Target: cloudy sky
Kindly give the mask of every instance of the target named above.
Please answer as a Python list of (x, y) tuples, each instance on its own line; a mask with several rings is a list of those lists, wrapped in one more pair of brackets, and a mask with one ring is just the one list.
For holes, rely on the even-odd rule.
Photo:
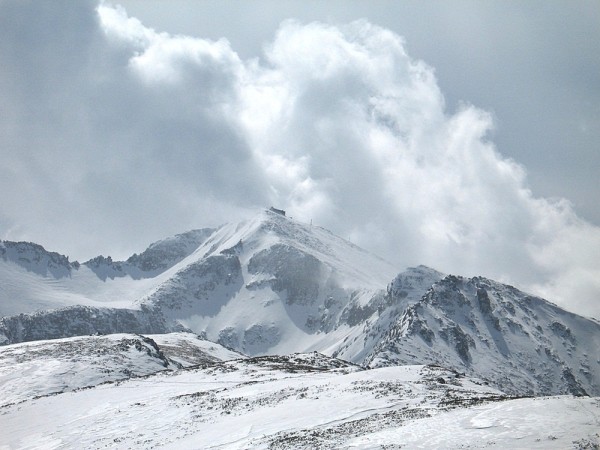
[(182, 231), (242, 219), (271, 204), (288, 210), (295, 219), (315, 222), (403, 267), (423, 263), (449, 273), (489, 276), (542, 295), (578, 313), (600, 317), (600, 41), (600, 3), (591, 1), (395, 2), (216, 2), (131, 0), (115, 3), (0, 0), (0, 239), (33, 241), (82, 261), (101, 253), (122, 259), (157, 239)]

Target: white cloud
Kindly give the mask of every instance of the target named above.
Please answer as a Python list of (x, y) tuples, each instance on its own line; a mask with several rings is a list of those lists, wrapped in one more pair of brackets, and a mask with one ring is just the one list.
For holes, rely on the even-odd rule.
[(322, 225), (403, 266), (424, 263), (448, 272), (470, 275), (481, 274), (519, 285), (585, 314), (600, 315), (600, 230), (576, 217), (568, 202), (537, 198), (528, 190), (525, 169), (499, 153), (489, 137), (493, 124), (489, 114), (469, 104), (452, 114), (447, 112), (432, 68), (408, 55), (401, 37), (362, 20), (345, 26), (284, 22), (261, 60), (241, 60), (226, 40), (213, 41), (153, 32), (118, 8), (102, 4), (96, 11), (91, 3), (65, 4), (70, 14), (57, 14), (47, 7), (22, 3), (4, 3), (0, 21), (0, 93), (3, 99), (0, 141), (4, 154), (0, 180), (0, 224), (5, 238), (37, 240), (53, 249), (90, 257), (101, 248), (123, 253), (141, 249), (149, 241), (174, 232), (240, 218), (251, 208), (273, 204), (290, 210), (291, 216)]

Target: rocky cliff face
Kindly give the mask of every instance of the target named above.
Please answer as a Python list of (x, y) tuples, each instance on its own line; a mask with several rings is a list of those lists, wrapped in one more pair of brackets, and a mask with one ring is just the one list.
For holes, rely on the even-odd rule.
[(97, 334), (102, 335), (118, 333), (165, 333), (185, 330), (181, 325), (167, 322), (163, 316), (155, 311), (145, 307), (138, 310), (107, 308), (97, 308), (85, 306), (73, 306), (49, 311), (40, 311), (35, 313), (10, 316), (0, 318), (0, 345), (77, 336), (93, 335)]
[(365, 360), (372, 367), (400, 364), (409, 364), (418, 361), (436, 363), (485, 378), (506, 392), (536, 395), (566, 393), (577, 395), (598, 395), (600, 391), (600, 363), (597, 350), (600, 345), (600, 326), (598, 322), (569, 313), (542, 299), (533, 297), (514, 288), (481, 277), (469, 278), (448, 276), (431, 287), (421, 300), (407, 308)]
[(50, 252), (46, 250), (40, 245), (29, 242), (0, 241), (0, 257), (4, 262), (8, 262), (16, 264), (35, 274), (45, 277), (61, 278), (70, 276), (71, 271), (73, 267), (78, 267), (78, 263), (70, 264), (68, 257), (55, 252)]

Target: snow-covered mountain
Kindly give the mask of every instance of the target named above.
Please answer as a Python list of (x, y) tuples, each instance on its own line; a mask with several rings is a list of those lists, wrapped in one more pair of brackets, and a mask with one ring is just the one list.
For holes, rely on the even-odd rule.
[(70, 275), (72, 267), (69, 261), (68, 257), (55, 252), (48, 252), (40, 245), (28, 242), (22, 242), (0, 241), (0, 258), (5, 261), (9, 261), (18, 265), (24, 268), (28, 271), (43, 276), (50, 276), (54, 278), (62, 278)]
[(600, 323), (570, 313), (542, 299), (528, 295), (512, 287), (480, 277), (470, 278), (448, 276), (434, 284), (420, 300), (407, 308), (364, 361), (373, 367), (402, 364), (434, 363), (464, 371), (489, 380), (505, 392), (535, 395), (566, 393), (577, 395), (600, 395)]
[[(294, 221), (275, 213), (266, 211), (251, 220), (238, 224), (227, 225), (219, 229), (196, 250), (192, 260), (146, 296), (139, 300), (139, 304), (161, 312), (164, 316), (196, 332), (203, 332), (210, 339), (251, 355), (270, 353), (288, 353), (321, 349), (346, 338), (376, 311), (375, 303), (382, 303), (386, 286), (396, 273), (393, 266), (323, 229)], [(361, 314), (361, 308), (366, 308), (367, 313)]]
[[(225, 225), (209, 234), (206, 230), (195, 234), (197, 246), (190, 254), (190, 244), (179, 255), (189, 254), (157, 275), (144, 277), (132, 272), (130, 262), (140, 260), (140, 256), (133, 256), (126, 262), (116, 263), (107, 258), (99, 257), (80, 265), (72, 263), (68, 277), (41, 276), (9, 258), (0, 266), (6, 292), (1, 299), (0, 340), (11, 343), (34, 339), (63, 337), (81, 334), (116, 332), (158, 333), (178, 329), (189, 329), (248, 354), (287, 353), (330, 346), (352, 334), (358, 337), (357, 327), (381, 307), (387, 284), (397, 272), (392, 265), (321, 228), (299, 223), (268, 210), (245, 222)], [(143, 253), (143, 260), (159, 246), (166, 255), (172, 254), (171, 246), (180, 243), (182, 239), (169, 239), (153, 245)], [(154, 258), (152, 268), (161, 264)]]
[(195, 230), (154, 243), (148, 249), (121, 262), (100, 256), (81, 264), (33, 243), (0, 242), (0, 448), (104, 448), (108, 447), (225, 448), (484, 448), (597, 448), (600, 444), (600, 357), (600, 323), (563, 310), (548, 302), (487, 278), (446, 275), (421, 265), (399, 273), (394, 266), (321, 228), (298, 222), (272, 211), (264, 211), (249, 220), (212, 229)]
[(320, 227), (298, 222), (272, 211), (264, 211), (249, 220), (212, 229), (195, 230), (152, 244), (147, 250), (120, 263), (100, 256), (80, 265), (34, 244), (3, 242), (0, 263), (0, 317), (0, 344), (94, 334), (127, 333), (149, 334), (190, 331), (249, 356), (317, 351), (352, 362), (375, 367), (399, 364), (438, 364), (485, 379), (506, 392), (522, 394), (555, 394), (566, 393), (600, 395), (599, 323), (567, 312), (547, 302), (491, 280), (447, 276), (423, 265), (400, 273), (394, 266)]

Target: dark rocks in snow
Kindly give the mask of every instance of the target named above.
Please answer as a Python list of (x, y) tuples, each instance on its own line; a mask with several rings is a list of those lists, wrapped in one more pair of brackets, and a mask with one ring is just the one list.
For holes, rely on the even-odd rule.
[(470, 347), (475, 347), (475, 343), (472, 337), (465, 333), (459, 325), (453, 326), (440, 330), (440, 335), (444, 341), (454, 346), (457, 353), (461, 359), (466, 365), (470, 364), (472, 359), (469, 351)]
[(276, 370), (281, 370), (294, 373), (297, 372), (324, 372), (334, 370), (341, 369), (347, 372), (356, 372), (366, 370), (355, 364), (337, 358), (333, 358), (317, 352), (309, 353), (296, 353), (288, 355), (276, 355), (260, 356), (248, 358), (240, 362), (246, 365), (250, 365), (262, 367), (267, 367)]
[(347, 324), (352, 327), (362, 323), (374, 314), (378, 310), (375, 306), (371, 304), (364, 305), (362, 306), (354, 302), (353, 302), (346, 308), (345, 308), (341, 316), (340, 321)]
[(237, 244), (232, 247), (223, 250), (219, 253), (226, 255), (238, 255), (242, 252), (243, 248), (243, 243), (241, 239)]
[(417, 315), (410, 323), (408, 329), (410, 333), (416, 334), (423, 339), (424, 342), (431, 346), (432, 346), (435, 338), (435, 333), (427, 326), (427, 322), (425, 320), (421, 320)]
[(266, 326), (256, 324), (244, 331), (242, 345), (243, 352), (247, 354), (258, 354), (266, 352), (280, 341), (281, 335), (280, 330), (274, 326)]
[(575, 377), (569, 367), (564, 367), (562, 374), (562, 379), (564, 382), (567, 389), (567, 392), (573, 395), (578, 396), (587, 396), (588, 394), (585, 389), (581, 385), (581, 384)]
[(479, 307), (483, 314), (488, 315), (492, 314), (492, 308), (491, 304), (490, 299), (487, 292), (484, 288), (477, 288), (477, 296)]
[[(241, 265), (237, 255), (219, 255), (210, 256), (192, 263), (177, 272), (175, 276), (163, 284), (144, 300), (144, 304), (160, 310), (164, 316), (174, 319), (182, 319), (197, 314), (212, 316), (216, 315), (220, 310), (239, 290), (243, 284)], [(216, 291), (220, 295), (213, 295)]]
[(272, 289), (277, 292), (287, 291), (287, 303), (304, 305), (312, 303), (319, 297), (319, 282), (321, 278), (321, 272), (324, 268), (321, 262), (313, 256), (286, 244), (276, 244), (252, 256), (248, 264), (248, 273), (253, 274), (272, 274), (271, 283)]
[(564, 340), (568, 341), (573, 344), (576, 344), (576, 339), (572, 334), (570, 329), (563, 324), (557, 321), (555, 321), (550, 324), (550, 328), (556, 335), (560, 337)]
[(220, 330), (217, 342), (226, 348), (231, 349), (236, 349), (240, 348), (239, 336), (236, 330), (232, 327), (227, 327), (227, 328)]

